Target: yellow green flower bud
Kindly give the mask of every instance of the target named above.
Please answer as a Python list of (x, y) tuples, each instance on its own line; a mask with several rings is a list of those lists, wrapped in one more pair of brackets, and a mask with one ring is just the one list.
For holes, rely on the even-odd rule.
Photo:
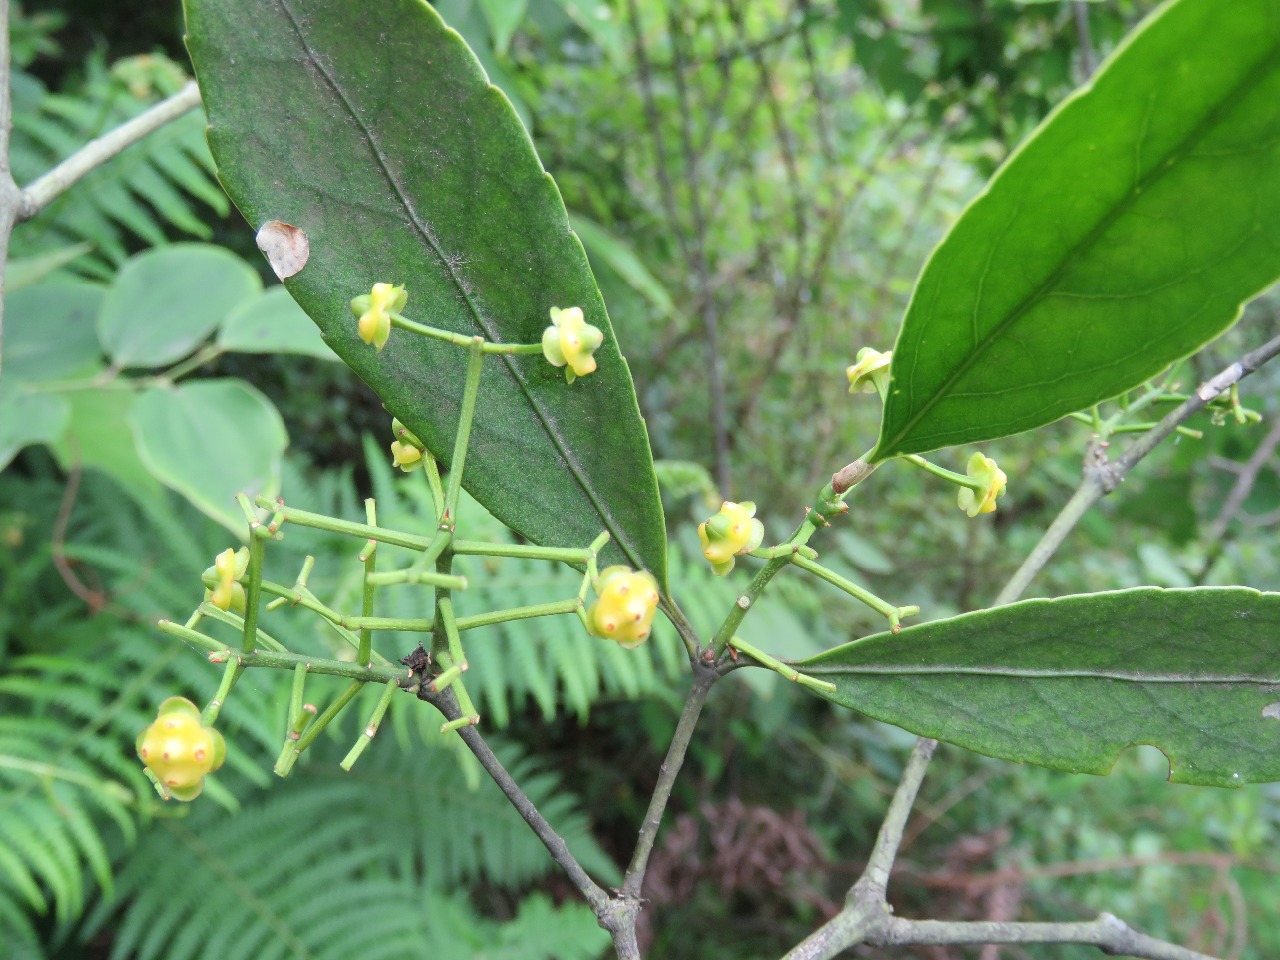
[(410, 472), (424, 465), (425, 445), (397, 419), (393, 418), (392, 429), (397, 439), (391, 443), (390, 448), (392, 456), (393, 464), (405, 472)]
[(1004, 494), (1007, 482), (1007, 475), (1000, 470), (995, 461), (976, 451), (967, 463), (966, 475), (979, 482), (985, 488), (980, 492), (968, 487), (962, 487), (958, 493), (958, 506), (967, 513), (969, 517), (975, 517), (981, 513), (988, 513), (996, 511), (996, 499)]
[(626, 649), (633, 648), (648, 639), (659, 600), (656, 580), (648, 573), (634, 571), (625, 566), (611, 566), (600, 572), (595, 587), (598, 599), (587, 611), (588, 630), (592, 635), (613, 640)]
[(160, 704), (156, 720), (138, 735), (135, 748), (143, 763), (174, 798), (185, 801), (193, 800), (202, 790), (204, 777), (222, 766), (226, 752), (225, 741), (218, 731), (202, 724), (200, 711), (193, 702), (181, 697), (171, 697)]
[(243, 613), (246, 602), (245, 592), (241, 581), (247, 572), (249, 557), (248, 548), (242, 548), (238, 551), (228, 548), (215, 558), (214, 566), (205, 571), (204, 580), (213, 585), (206, 592), (206, 599), (220, 609)]
[(394, 440), (390, 446), (393, 461), (394, 465), (407, 473), (423, 465), (423, 450), (409, 444)]
[(855, 364), (848, 366), (846, 372), (850, 385), (849, 393), (862, 392), (868, 393), (877, 392), (883, 394), (888, 382), (892, 351), (882, 353), (869, 347), (864, 347), (857, 352)]
[(764, 531), (762, 523), (754, 517), (757, 508), (753, 502), (747, 501), (740, 503), (725, 501), (716, 515), (699, 525), (698, 532), (704, 555), (717, 575), (725, 575), (733, 569), (736, 556), (748, 553), (758, 548), (763, 541)]
[(593, 355), (603, 341), (603, 334), (599, 329), (585, 322), (582, 310), (578, 306), (563, 309), (552, 307), (550, 313), (552, 324), (544, 332), (542, 340), (543, 353), (547, 360), (556, 367), (566, 367), (566, 381), (572, 383), (577, 376), (584, 376), (594, 371), (597, 365)]
[(387, 283), (375, 283), (369, 294), (358, 296), (351, 301), (351, 310), (358, 319), (358, 334), (365, 343), (374, 345), (381, 352), (389, 337), (391, 328), (391, 317), (403, 309), (407, 301), (407, 291), (403, 285), (398, 286)]

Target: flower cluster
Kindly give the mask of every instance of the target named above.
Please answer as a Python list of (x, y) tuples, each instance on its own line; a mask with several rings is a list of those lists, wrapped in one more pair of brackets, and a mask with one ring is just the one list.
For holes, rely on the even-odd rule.
[(699, 525), (698, 532), (704, 555), (712, 567), (715, 574), (722, 576), (730, 572), (735, 564), (735, 556), (748, 553), (758, 548), (763, 541), (764, 531), (761, 521), (754, 519), (756, 505), (749, 501), (738, 503), (725, 501), (716, 515)]
[(202, 790), (204, 777), (222, 766), (226, 752), (225, 741), (218, 731), (202, 724), (200, 710), (190, 701), (181, 697), (171, 697), (160, 704), (156, 720), (138, 735), (135, 748), (142, 762), (175, 799), (186, 801), (193, 800)]
[(355, 297), (350, 304), (352, 312), (358, 319), (358, 334), (365, 343), (373, 345), (379, 352), (383, 349), (390, 335), (392, 315), (397, 317), (407, 302), (407, 291), (403, 285), (398, 286), (388, 283), (374, 283), (370, 293)]
[(996, 500), (1005, 493), (1007, 477), (994, 460), (976, 451), (967, 463), (966, 475), (981, 484), (984, 489), (980, 492), (970, 487), (962, 487), (958, 492), (958, 506), (972, 518), (981, 513), (990, 513), (996, 511)]
[(595, 636), (613, 640), (625, 648), (633, 648), (648, 639), (659, 600), (656, 580), (648, 572), (634, 571), (625, 566), (610, 566), (601, 571), (595, 586), (598, 599), (587, 611), (588, 630)]
[(603, 334), (599, 329), (585, 322), (582, 310), (578, 306), (563, 309), (552, 307), (549, 312), (553, 323), (545, 330), (542, 340), (543, 355), (555, 367), (566, 367), (566, 381), (571, 384), (577, 376), (585, 376), (596, 370), (597, 365), (593, 355), (603, 341)]

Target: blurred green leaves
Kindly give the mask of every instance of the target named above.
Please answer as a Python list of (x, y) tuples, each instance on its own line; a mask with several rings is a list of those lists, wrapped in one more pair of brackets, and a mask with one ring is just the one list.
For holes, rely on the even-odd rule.
[(309, 321), (281, 286), (264, 292), (256, 272), (224, 248), (194, 243), (164, 246), (140, 254), (126, 262), (110, 285), (54, 279), (9, 292), (5, 302), (4, 382), (0, 389), (0, 470), (25, 446), (48, 444), (65, 468), (88, 466), (107, 472), (138, 497), (152, 494), (162, 484), (174, 489), (234, 532), (243, 533), (243, 518), (232, 499), (237, 492), (270, 493), (278, 487), (281, 457), (288, 438), (276, 408), (255, 389), (238, 380), (174, 383), (224, 353), (272, 351), (333, 358)]

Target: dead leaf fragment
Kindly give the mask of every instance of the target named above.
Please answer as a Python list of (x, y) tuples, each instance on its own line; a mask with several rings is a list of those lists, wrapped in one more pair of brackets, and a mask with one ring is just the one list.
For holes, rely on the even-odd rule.
[(309, 257), (309, 240), (306, 233), (299, 227), (277, 220), (271, 220), (264, 223), (256, 235), (257, 246), (264, 253), (278, 278), (283, 280), (293, 276), (302, 270)]
[(1280, 719), (1280, 702), (1272, 703), (1264, 707), (1262, 711), (1262, 717)]

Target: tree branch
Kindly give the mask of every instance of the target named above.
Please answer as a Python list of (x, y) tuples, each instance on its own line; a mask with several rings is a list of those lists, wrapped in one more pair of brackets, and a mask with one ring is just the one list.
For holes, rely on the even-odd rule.
[(1103, 912), (1093, 922), (1018, 922), (908, 920), (885, 914), (869, 930), (863, 942), (876, 946), (1045, 943), (1090, 945), (1100, 948), (1104, 953), (1148, 960), (1215, 960), (1211, 956), (1139, 933), (1112, 914)]
[[(593, 881), (569, 850), (567, 845), (511, 776), (495, 755), (475, 726), (463, 726), (456, 732), (546, 848), (555, 862), (563, 869), (604, 925), (605, 917), (611, 913), (613, 901), (607, 893)], [(432, 694), (424, 685), (417, 696), (441, 712), (448, 721), (453, 721), (462, 716), (455, 696), (449, 688)]]
[(23, 189), (18, 214), (18, 221), (30, 219), (49, 203), (94, 169), (162, 127), (200, 106), (201, 98), (196, 82), (190, 81), (177, 93), (104, 135), (90, 142)]
[(639, 902), (649, 858), (676, 779), (682, 766), (697, 723), (711, 687), (719, 676), (715, 668), (694, 660), (693, 665), (693, 682), (664, 760), (640, 830), (631, 862), (627, 870), (622, 889), (623, 898)]
[(1246, 354), (1197, 388), (1191, 396), (1162, 419), (1151, 429), (1129, 444), (1118, 458), (1108, 462), (1100, 448), (1092, 446), (1086, 460), (1082, 482), (1068, 503), (996, 599), (994, 606), (1009, 603), (1019, 598), (1087, 511), (1097, 502), (1118, 487), (1134, 467), (1189, 418), (1203, 409), (1207, 404), (1256, 371), (1280, 353), (1280, 337), (1276, 337), (1257, 349)]
[[(21, 194), (12, 177), (9, 152), (11, 120), (10, 57), (8, 24), (9, 16), (9, 3), (2, 3), (0, 8), (0, 289), (4, 286), (9, 241), (21, 201)], [(0, 358), (3, 358), (3, 302), (0, 302)]]

